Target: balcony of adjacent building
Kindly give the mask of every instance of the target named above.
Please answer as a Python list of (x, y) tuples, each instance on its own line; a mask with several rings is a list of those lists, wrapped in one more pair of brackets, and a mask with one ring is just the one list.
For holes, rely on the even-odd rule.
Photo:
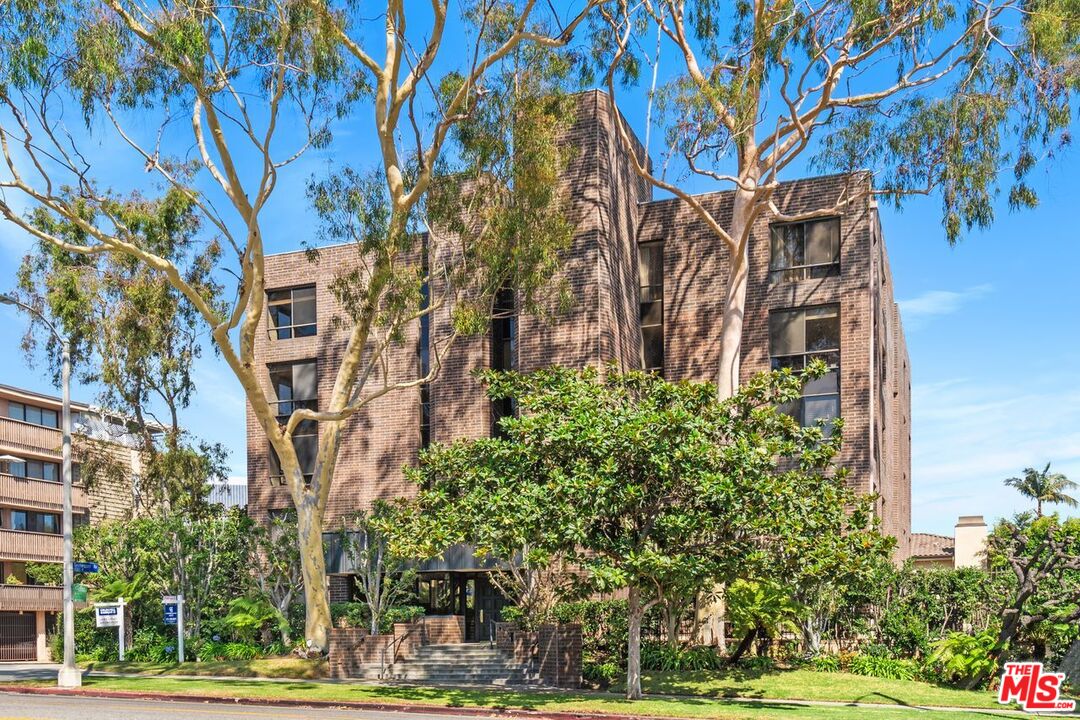
[[(51, 512), (63, 512), (63, 485), (60, 481), (21, 476), (6, 472), (0, 471), (0, 506)], [(86, 512), (89, 506), (87, 493), (82, 485), (77, 484), (72, 486), (72, 503), (73, 511), (76, 515)]]
[(0, 584), (0, 608), (11, 611), (22, 612), (61, 612), (63, 605), (63, 588), (58, 586), (7, 584)]
[(27, 452), (38, 454), (46, 453), (58, 459), (62, 442), (62, 433), (58, 428), (19, 420), (9, 417), (0, 416), (0, 446), (4, 451)]

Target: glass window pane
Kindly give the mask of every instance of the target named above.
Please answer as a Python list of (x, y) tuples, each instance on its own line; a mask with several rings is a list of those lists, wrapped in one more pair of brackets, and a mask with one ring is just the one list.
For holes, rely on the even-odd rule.
[(306, 435), (294, 437), (293, 441), (301, 471), (303, 475), (313, 474), (317, 452), (317, 436), (313, 435)]
[(292, 365), (293, 378), (292, 382), (293, 386), (293, 397), (302, 400), (309, 400), (318, 398), (317, 379), (317, 366), (315, 362), (305, 362)]
[(783, 311), (770, 313), (770, 354), (775, 356), (790, 355), (804, 352), (805, 346), (803, 313), (799, 311)]
[(839, 315), (834, 306), (829, 308), (819, 308), (808, 310), (805, 325), (805, 348), (806, 352), (835, 349), (840, 347), (839, 336), (840, 332)]
[(44, 463), (43, 472), (43, 479), (51, 481), (56, 481), (58, 478), (58, 466), (54, 463)]
[(25, 462), (12, 462), (10, 465), (10, 474), (17, 477), (27, 477), (27, 468)]
[(40, 530), (42, 532), (57, 534), (59, 533), (59, 525), (57, 516), (50, 514), (44, 514), (41, 516), (42, 522), (42, 526)]
[(807, 382), (803, 390), (803, 395), (819, 395), (839, 392), (839, 377), (837, 371), (830, 371), (820, 378)]
[(803, 265), (805, 256), (804, 249), (804, 228), (802, 224), (780, 225), (772, 228), (772, 250), (771, 269), (780, 269)]
[(640, 321), (642, 326), (657, 325), (661, 324), (663, 320), (663, 306), (661, 302), (643, 302), (640, 306)]
[(10, 418), (21, 420), (25, 420), (25, 408), (21, 403), (9, 402), (8, 407), (8, 414)]
[(811, 265), (836, 263), (839, 259), (839, 219), (836, 218), (808, 223), (806, 230), (806, 263)]
[(642, 328), (643, 345), (645, 369), (650, 370), (662, 368), (664, 363), (664, 353), (663, 330), (662, 326), (649, 326)]
[(272, 445), (269, 449), (269, 473), (270, 477), (280, 477), (282, 474), (281, 466), (279, 458)]
[(298, 325), (316, 324), (316, 308), (315, 287), (307, 287), (305, 288), (298, 288), (293, 291), (292, 299), (294, 323)]
[(12, 511), (10, 515), (11, 529), (14, 530), (27, 530), (27, 513), (24, 511)]
[(26, 421), (35, 424), (40, 425), (42, 424), (41, 409), (33, 406), (26, 406), (25, 409), (26, 417)]
[(42, 424), (48, 427), (54, 428), (58, 428), (58, 418), (56, 410), (42, 410)]
[(804, 415), (803, 420), (803, 426), (814, 426), (818, 420), (832, 420), (839, 416), (839, 395), (827, 395), (826, 396), (804, 397), (803, 402)]
[(291, 366), (278, 366), (269, 371), (270, 376), (272, 391), (280, 404), (293, 399), (293, 375)]

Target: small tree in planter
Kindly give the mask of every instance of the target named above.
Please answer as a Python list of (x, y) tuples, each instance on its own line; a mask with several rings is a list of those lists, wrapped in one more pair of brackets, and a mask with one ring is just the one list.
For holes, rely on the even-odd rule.
[(355, 571), (357, 587), (368, 609), (370, 634), (377, 635), (392, 609), (415, 597), (416, 571), (408, 565), (405, 556), (397, 554), (389, 545), (386, 536), (379, 528), (383, 525), (376, 521), (373, 516), (365, 513), (355, 513), (344, 522), (342, 530), (343, 548), (346, 558)]

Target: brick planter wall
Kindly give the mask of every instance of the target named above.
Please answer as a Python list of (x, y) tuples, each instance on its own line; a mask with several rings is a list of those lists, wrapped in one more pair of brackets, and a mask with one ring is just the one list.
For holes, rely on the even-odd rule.
[(394, 635), (369, 635), (365, 628), (331, 628), (329, 635), (329, 661), (331, 677), (346, 678), (357, 675), (361, 665), (377, 665), (382, 662), (384, 648), (387, 653), (387, 661), (392, 662), (389, 653), (394, 639)]

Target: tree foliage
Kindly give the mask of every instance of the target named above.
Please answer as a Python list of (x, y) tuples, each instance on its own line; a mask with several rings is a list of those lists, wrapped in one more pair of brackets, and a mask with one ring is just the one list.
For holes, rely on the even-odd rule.
[[(306, 639), (324, 650), (330, 618), (320, 538), (343, 426), (368, 403), (389, 392), (413, 388), (433, 377), (454, 335), (481, 327), (493, 292), (511, 282), (530, 297), (539, 290), (567, 233), (551, 178), (559, 158), (546, 91), (557, 90), (568, 64), (557, 55), (598, 0), (589, 0), (567, 15), (543, 3), (484, 0), (423, 5), (388, 2), (382, 14), (353, 3), (303, 0), (262, 0), (246, 4), (178, 0), (151, 6), (127, 0), (48, 0), (0, 5), (0, 147), (6, 163), (0, 212), (4, 219), (63, 253), (62, 266), (103, 263), (149, 281), (143, 301), (190, 312), (240, 382), (256, 421), (279, 460), (297, 514), (307, 611)], [(267, 310), (265, 258), (273, 232), (264, 219), (278, 189), (301, 172), (298, 161), (313, 149), (340, 157), (359, 145), (377, 150), (373, 171), (337, 168), (311, 185), (311, 198), (327, 236), (357, 242), (357, 265), (335, 280), (332, 289), (347, 311), (338, 319), (344, 347), (330, 396), (317, 409), (301, 408), (279, 420), (254, 361), (255, 336)], [(400, 347), (408, 325), (445, 309), (455, 317), (450, 337), (440, 337), (430, 372), (389, 373), (385, 352)], [(302, 470), (291, 436), (303, 422), (320, 423), (316, 467)], [(423, 252), (435, 214), (446, 219), (447, 242)], [(492, 173), (493, 193), (454, 192)], [(343, 122), (355, 122), (360, 135), (345, 139), (335, 132)], [(127, 169), (115, 189), (105, 177), (113, 168)], [(172, 337), (179, 358), (184, 337)]]
[(421, 486), (417, 498), (404, 508), (415, 522), (407, 533), (428, 539), (436, 550), (473, 537), (485, 551), (529, 552), (529, 561), (541, 564), (563, 556), (585, 571), (592, 589), (628, 591), (628, 696), (640, 697), (640, 639), (642, 616), (671, 587), (699, 586), (748, 574), (809, 527), (821, 507), (838, 501), (845, 474), (832, 468), (840, 433), (825, 434), (822, 427), (803, 428), (776, 408), (799, 396), (802, 378), (785, 371), (756, 377), (732, 399), (718, 403), (711, 384), (669, 383), (651, 374), (554, 368), (529, 374), (487, 372), (481, 375), (492, 398), (514, 397), (521, 416), (500, 420), (505, 437), (462, 441), (429, 449), (411, 476)]

